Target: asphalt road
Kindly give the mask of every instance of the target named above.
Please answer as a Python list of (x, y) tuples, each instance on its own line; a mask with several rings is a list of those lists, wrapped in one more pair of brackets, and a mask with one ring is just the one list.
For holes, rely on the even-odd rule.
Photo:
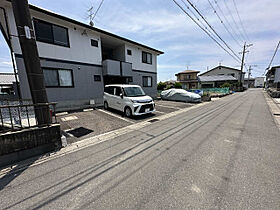
[(26, 169), (22, 171), (9, 173), (0, 179), (0, 209), (35, 209), (39, 208), (48, 209), (260, 209), (280, 209), (280, 133), (267, 106), (262, 90), (251, 90), (246, 92), (234, 94), (168, 119), (155, 122), (139, 130), (128, 133), (106, 142), (77, 151)]

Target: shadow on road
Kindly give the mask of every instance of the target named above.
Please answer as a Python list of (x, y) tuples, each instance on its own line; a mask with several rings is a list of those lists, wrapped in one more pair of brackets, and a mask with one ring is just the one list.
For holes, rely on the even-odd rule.
[[(15, 179), (20, 175), (27, 169), (28, 169), (30, 165), (31, 165), (42, 156), (36, 156), (38, 157), (31, 158), (26, 161), (19, 163), (15, 166), (10, 166), (13, 168), (10, 171), (3, 176), (0, 175), (0, 192)], [(1, 167), (0, 169), (1, 171)]]

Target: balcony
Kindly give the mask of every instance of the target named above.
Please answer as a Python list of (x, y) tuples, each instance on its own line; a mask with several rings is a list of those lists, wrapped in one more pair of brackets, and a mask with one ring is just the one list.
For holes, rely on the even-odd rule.
[(103, 68), (103, 76), (114, 76), (131, 77), (132, 75), (132, 64), (130, 63), (125, 62), (116, 60), (108, 59), (107, 59), (102, 62)]
[(198, 79), (182, 79), (184, 80), (181, 79), (176, 81), (179, 81), (177, 82), (184, 83), (197, 82), (198, 82)]

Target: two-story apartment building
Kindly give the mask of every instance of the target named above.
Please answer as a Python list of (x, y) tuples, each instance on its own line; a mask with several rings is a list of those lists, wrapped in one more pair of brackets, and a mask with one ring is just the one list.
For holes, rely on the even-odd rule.
[(269, 88), (275, 88), (280, 87), (280, 66), (275, 66), (273, 67), (272, 67), (267, 71), (266, 76), (266, 87)]
[(182, 72), (180, 72), (174, 75), (177, 77), (177, 81), (181, 83), (183, 89), (197, 89), (198, 87), (198, 79), (197, 75), (199, 72), (200, 71), (190, 70), (186, 70)]
[[(116, 83), (136, 84), (142, 86), (145, 92), (152, 97), (157, 95), (157, 56), (164, 53), (163, 52), (133, 41), (105, 31), (38, 7), (31, 5), (29, 6), (33, 24), (33, 28), (37, 45), (42, 68), (44, 73), (45, 83), (49, 102), (58, 102), (58, 109), (64, 110), (85, 107), (92, 103), (99, 104), (103, 104), (103, 99), (104, 85)], [(23, 99), (30, 99), (31, 97), (23, 59), (19, 42), (18, 35), (13, 12), (11, 2), (7, 1), (0, 1), (0, 21), (2, 28), (2, 32), (15, 56), (16, 66), (19, 77), (21, 92)]]

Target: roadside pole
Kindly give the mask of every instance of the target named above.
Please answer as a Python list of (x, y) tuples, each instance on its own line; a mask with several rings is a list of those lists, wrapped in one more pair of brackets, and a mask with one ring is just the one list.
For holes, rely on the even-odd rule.
[(246, 41), (244, 44), (242, 56), (241, 69), (239, 82), (240, 84), (240, 89), (242, 86), (242, 79), (243, 73), (244, 59), (245, 55), (246, 51), (245, 53), (246, 49)]
[(251, 66), (249, 66), (248, 75), (248, 84), (247, 82), (248, 86), (248, 90), (250, 87), (250, 80), (251, 70), (252, 70)]
[(253, 45), (253, 44), (246, 45), (246, 42), (245, 42), (243, 48), (243, 52), (241, 52), (242, 54), (242, 56), (241, 69), (239, 81), (240, 83), (240, 88), (242, 88), (242, 82), (243, 70), (244, 64), (245, 54), (249, 52), (250, 51), (246, 51), (246, 47), (247, 48)]
[[(12, 0), (13, 10), (17, 28), (18, 36), (20, 43), (22, 54), (24, 60), (25, 68), (27, 76), (31, 94), (33, 103), (36, 104), (43, 104), (48, 103), (46, 91), (44, 81), (44, 77), (43, 72), (41, 68), (40, 61), (38, 53), (37, 44), (36, 46), (35, 36), (32, 25), (31, 17), (27, 0)], [(35, 115), (39, 126), (40, 126), (50, 123), (50, 115), (48, 106), (42, 106), (45, 108), (39, 107), (34, 107), (35, 111)]]

